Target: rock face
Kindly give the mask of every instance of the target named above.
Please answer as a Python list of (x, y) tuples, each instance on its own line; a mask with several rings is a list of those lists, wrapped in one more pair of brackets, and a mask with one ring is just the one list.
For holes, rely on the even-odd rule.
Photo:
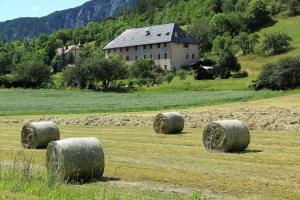
[(81, 6), (65, 10), (55, 12), (47, 16), (39, 18), (20, 18), (3, 22), (0, 22), (0, 39), (12, 40), (17, 39), (22, 39), (31, 38), (40, 34), (40, 33), (44, 33), (48, 34), (59, 29), (68, 28), (73, 28), (77, 26), (84, 25), (90, 22), (100, 22), (108, 18), (117, 16), (123, 12), (132, 9), (135, 5), (137, 0), (91, 0), (82, 5)]

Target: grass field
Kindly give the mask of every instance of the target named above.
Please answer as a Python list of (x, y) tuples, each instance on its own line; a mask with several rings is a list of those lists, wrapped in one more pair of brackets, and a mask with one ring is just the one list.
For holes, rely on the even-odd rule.
[(186, 129), (184, 134), (166, 136), (154, 134), (152, 128), (142, 127), (137, 128), (127, 127), (97, 127), (75, 126), (60, 126), (62, 138), (78, 136), (94, 136), (101, 140), (104, 147), (106, 162), (105, 177), (110, 177), (110, 181), (106, 181), (81, 185), (70, 185), (70, 184), (55, 186), (51, 189), (51, 185), (43, 175), (44, 171), (45, 150), (23, 150), (19, 141), (21, 125), (9, 125), (1, 124), (0, 129), (1, 144), (0, 159), (2, 164), (0, 169), (5, 170), (5, 163), (9, 163), (12, 157), (16, 160), (22, 162), (23, 154), (30, 157), (34, 168), (32, 172), (34, 176), (29, 182), (22, 182), (22, 176), (9, 179), (0, 178), (1, 197), (13, 197), (17, 199), (41, 199), (45, 198), (60, 199), (97, 199), (120, 199), (186, 199), (198, 199), (196, 194), (194, 198), (190, 195), (198, 193), (204, 196), (211, 196), (216, 199), (300, 199), (300, 193), (300, 132), (279, 132), (251, 131), (251, 143), (247, 151), (239, 154), (208, 153), (203, 147), (201, 140), (202, 129)]
[(42, 114), (56, 114), (79, 113), (106, 112), (134, 111), (155, 110), (171, 108), (182, 108), (196, 106), (213, 105), (217, 104), (241, 101), (246, 101), (252, 99), (259, 99), (279, 95), (289, 94), (286, 92), (258, 91), (242, 90), (205, 91), (186, 91), (176, 92), (154, 93), (137, 92), (133, 93), (104, 93), (87, 91), (71, 90), (35, 90), (13, 89), (0, 89), (0, 115), (19, 115)]
[(291, 50), (283, 54), (274, 56), (261, 56), (255, 55), (243, 56), (239, 57), (239, 61), (241, 64), (243, 69), (247, 70), (251, 76), (256, 76), (261, 69), (261, 68), (264, 64), (269, 63), (275, 62), (281, 58), (289, 56), (300, 56), (300, 35), (299, 37), (300, 29), (300, 16), (295, 16), (297, 17), (282, 18), (276, 20), (278, 20), (275, 25), (263, 29), (258, 32), (258, 36), (259, 34), (261, 41), (263, 38), (264, 33), (277, 32), (284, 32), (288, 34), (293, 40), (291, 44), (292, 47)]

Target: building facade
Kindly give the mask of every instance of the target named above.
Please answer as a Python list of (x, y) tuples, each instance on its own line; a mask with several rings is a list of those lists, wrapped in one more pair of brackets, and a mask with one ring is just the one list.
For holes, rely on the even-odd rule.
[(72, 54), (72, 55), (74, 59), (74, 61), (78, 59), (80, 56), (81, 51), (79, 46), (75, 45), (71, 45), (69, 46), (67, 45), (61, 48), (57, 49), (57, 55), (62, 56), (67, 56), (71, 54)]
[(155, 61), (155, 63), (163, 69), (172, 71), (180, 69), (181, 66), (188, 61), (194, 60), (195, 61), (199, 60), (199, 44), (196, 39), (191, 36), (187, 33), (183, 31), (180, 27), (173, 23), (174, 24), (168, 24), (156, 26), (134, 29), (129, 29), (124, 32), (114, 40), (104, 47), (106, 57), (114, 55), (118, 55), (124, 58), (126, 64), (134, 64), (137, 60), (142, 59), (150, 59)]

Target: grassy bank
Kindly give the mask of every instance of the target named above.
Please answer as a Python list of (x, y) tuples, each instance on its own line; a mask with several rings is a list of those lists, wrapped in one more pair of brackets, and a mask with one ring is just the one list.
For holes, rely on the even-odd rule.
[[(181, 135), (171, 135), (167, 136), (154, 134), (152, 128), (142, 127), (99, 127), (77, 126), (60, 126), (62, 137), (93, 136), (98, 138), (103, 143), (106, 161), (105, 177), (110, 177), (110, 181), (105, 181), (81, 185), (64, 185), (54, 186), (53, 191), (47, 187), (43, 188), (47, 182), (46, 177), (34, 180), (27, 185), (20, 182), (22, 176), (12, 177), (9, 181), (1, 178), (0, 183), (1, 194), (13, 197), (17, 196), (23, 199), (35, 199), (49, 198), (70, 199), (78, 194), (78, 198), (94, 199), (93, 195), (100, 196), (95, 199), (103, 199), (102, 196), (130, 199), (188, 199), (194, 192), (207, 196), (212, 196), (218, 199), (300, 199), (300, 182), (299, 184), (300, 172), (300, 158), (298, 154), (300, 150), (300, 132), (283, 132), (251, 131), (251, 144), (246, 152), (239, 154), (228, 154), (208, 153), (203, 147), (201, 140), (202, 129), (185, 129), (185, 133)], [(44, 171), (45, 150), (23, 150), (19, 141), (21, 124), (0, 124), (0, 137), (2, 138), (0, 156), (1, 163), (8, 163), (11, 157), (15, 157), (16, 161), (24, 162), (23, 155), (30, 157), (33, 165), (41, 174), (32, 172), (35, 177), (41, 177)], [(22, 154), (17, 153), (22, 150)], [(167, 191), (177, 191), (172, 193)]]
[(262, 41), (264, 33), (279, 32), (284, 32), (288, 34), (293, 40), (291, 43), (291, 50), (287, 52), (280, 55), (270, 56), (263, 56), (255, 55), (243, 56), (239, 57), (239, 61), (241, 64), (243, 69), (247, 70), (251, 76), (253, 76), (257, 75), (260, 71), (262, 66), (267, 63), (274, 62), (278, 61), (281, 58), (289, 56), (300, 56), (300, 39), (299, 35), (300, 31), (300, 16), (295, 16), (297, 17), (282, 18), (276, 20), (278, 21), (274, 25), (267, 28), (265, 28), (257, 32), (260, 37), (260, 41)]
[(87, 91), (73, 90), (35, 90), (13, 89), (0, 89), (0, 115), (18, 115), (41, 114), (58, 114), (81, 113), (106, 112), (140, 111), (150, 110), (172, 109), (196, 106), (213, 105), (232, 102), (245, 101), (255, 99), (260, 99), (274, 96), (288, 94), (284, 92), (260, 91), (240, 90), (204, 91), (185, 91), (175, 92), (153, 93), (140, 92), (128, 93), (104, 93)]

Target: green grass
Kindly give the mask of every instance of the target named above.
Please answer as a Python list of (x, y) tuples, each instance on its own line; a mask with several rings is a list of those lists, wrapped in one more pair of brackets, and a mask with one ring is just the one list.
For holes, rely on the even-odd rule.
[(239, 61), (241, 64), (243, 69), (246, 69), (249, 73), (251, 75), (257, 75), (261, 69), (262, 66), (267, 63), (274, 62), (278, 61), (281, 58), (289, 56), (300, 56), (300, 16), (295, 16), (297, 17), (283, 18), (277, 19), (278, 21), (275, 25), (267, 28), (265, 28), (259, 31), (258, 34), (260, 36), (261, 41), (263, 38), (264, 33), (277, 32), (284, 32), (288, 34), (293, 40), (291, 44), (292, 44), (292, 49), (289, 51), (280, 55), (270, 56), (261, 56), (255, 55), (243, 56), (239, 57)]
[[(246, 152), (240, 154), (232, 153), (210, 153), (205, 150), (202, 144), (201, 137), (202, 129), (185, 129), (185, 134), (177, 135), (156, 135), (150, 127), (100, 127), (78, 126), (60, 126), (61, 138), (84, 136), (91, 136), (96, 137), (102, 142), (106, 159), (104, 176), (119, 179), (126, 185), (119, 185), (118, 181), (89, 183), (82, 185), (73, 185), (67, 184), (55, 185), (44, 176), (45, 150), (24, 150), (20, 144), (19, 140), (22, 124), (0, 124), (0, 138), (2, 138), (0, 145), (0, 158), (2, 171), (11, 158), (22, 163), (25, 156), (30, 158), (33, 165), (32, 181), (22, 182), (25, 170), (20, 169), (21, 176), (13, 176), (9, 179), (0, 178), (0, 195), (14, 197), (19, 195), (21, 199), (96, 199), (100, 199), (104, 195), (108, 199), (132, 199), (188, 199), (194, 192), (207, 196), (212, 196), (218, 199), (300, 199), (300, 193), (300, 159), (299, 155), (300, 149), (300, 132), (285, 132), (251, 131), (251, 143)], [(182, 193), (168, 192), (172, 188), (179, 188), (188, 193)]]
[(0, 105), (1, 115), (50, 114), (81, 113), (104, 112), (138, 111), (183, 108), (197, 106), (212, 105), (232, 102), (252, 100), (253, 99), (259, 99), (286, 94), (286, 92), (261, 91), (239, 90), (209, 91), (186, 91), (176, 92), (154, 93), (145, 93), (141, 92), (131, 93), (104, 93), (87, 91), (73, 90), (36, 90), (14, 89), (0, 89)]
[(193, 76), (189, 76), (184, 80), (180, 80), (178, 76), (176, 76), (172, 81), (172, 82), (168, 84), (166, 82), (160, 85), (156, 85), (153, 87), (146, 88), (148, 87), (137, 88), (137, 91), (150, 92), (164, 92), (185, 91), (209, 91), (230, 90), (246, 90), (251, 82), (254, 78), (254, 77), (241, 78), (237, 79), (233, 78), (227, 79), (205, 80), (194, 80)]

